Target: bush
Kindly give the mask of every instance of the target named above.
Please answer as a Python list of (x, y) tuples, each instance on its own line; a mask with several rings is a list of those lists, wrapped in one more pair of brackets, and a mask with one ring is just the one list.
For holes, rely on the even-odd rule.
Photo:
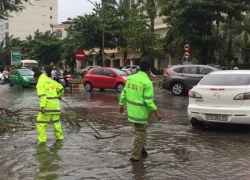
[(158, 75), (163, 75), (164, 71), (164, 69), (160, 69), (152, 68), (151, 70), (153, 74)]

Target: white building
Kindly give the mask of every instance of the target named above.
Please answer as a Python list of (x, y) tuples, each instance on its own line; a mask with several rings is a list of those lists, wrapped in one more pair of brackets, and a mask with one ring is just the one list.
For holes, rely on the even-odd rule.
[(12, 16), (7, 20), (9, 21), (3, 21), (5, 20), (0, 21), (0, 40), (2, 40), (7, 36), (11, 36), (12, 34), (15, 38), (19, 37), (22, 40), (24, 40), (26, 36), (33, 35), (35, 31), (39, 30), (41, 32), (45, 32), (49, 30), (51, 30), (51, 24), (58, 24), (58, 0), (29, 0), (29, 2), (25, 3), (24, 4), (25, 8), (23, 11), (19, 12), (14, 12), (10, 14)]
[(69, 36), (69, 34), (66, 30), (72, 25), (68, 24), (52, 24), (51, 26), (52, 32), (55, 32), (57, 36), (61, 39), (63, 39)]

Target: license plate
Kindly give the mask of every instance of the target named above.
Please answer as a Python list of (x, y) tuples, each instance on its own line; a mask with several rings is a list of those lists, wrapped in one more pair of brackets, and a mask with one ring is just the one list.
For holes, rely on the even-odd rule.
[(227, 121), (228, 119), (227, 115), (213, 114), (207, 114), (206, 116), (206, 120), (212, 120), (223, 121)]

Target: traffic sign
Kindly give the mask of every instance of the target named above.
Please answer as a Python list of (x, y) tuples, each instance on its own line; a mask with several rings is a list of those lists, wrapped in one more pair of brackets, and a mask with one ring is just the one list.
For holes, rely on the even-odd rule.
[(189, 52), (185, 52), (184, 54), (184, 58), (187, 59), (191, 58), (190, 57), (190, 53)]
[(184, 50), (187, 51), (191, 50), (190, 49), (190, 45), (189, 44), (185, 44), (184, 46)]
[(79, 61), (83, 61), (87, 58), (86, 57), (84, 50), (79, 49), (79, 51), (78, 49), (75, 53), (75, 59)]

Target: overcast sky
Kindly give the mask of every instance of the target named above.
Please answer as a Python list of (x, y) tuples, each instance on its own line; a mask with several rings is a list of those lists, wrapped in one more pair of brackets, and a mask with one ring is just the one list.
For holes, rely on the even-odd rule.
[[(67, 20), (67, 18), (74, 18), (78, 16), (78, 15), (82, 15), (91, 13), (94, 6), (87, 0), (58, 0), (58, 23), (60, 23)], [(93, 3), (98, 2), (100, 2), (100, 0), (92, 0)]]

